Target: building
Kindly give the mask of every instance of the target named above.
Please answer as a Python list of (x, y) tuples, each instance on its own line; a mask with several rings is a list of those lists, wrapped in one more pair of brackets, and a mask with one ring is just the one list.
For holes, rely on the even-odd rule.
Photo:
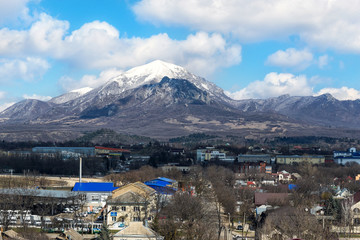
[(94, 149), (96, 156), (107, 156), (114, 157), (119, 156), (117, 157), (123, 156), (127, 158), (131, 157), (130, 156), (130, 150), (119, 148), (112, 148), (97, 146), (96, 145)]
[(289, 202), (289, 194), (287, 193), (268, 193), (256, 192), (254, 197), (256, 206), (266, 205), (270, 205), (275, 206), (283, 205)]
[(323, 156), (302, 155), (301, 155), (278, 155), (277, 154), (276, 159), (277, 164), (286, 164), (290, 165), (295, 163), (298, 164), (307, 162), (313, 164), (324, 164), (325, 162), (325, 157)]
[(223, 152), (218, 150), (213, 147), (206, 147), (206, 149), (198, 149), (197, 152), (197, 161), (200, 162), (204, 162), (213, 160), (217, 159), (222, 160), (226, 159), (226, 154)]
[(213, 147), (206, 147), (206, 149), (198, 149), (197, 152), (197, 162), (201, 163), (206, 162), (218, 160), (223, 161), (234, 161), (236, 157), (232, 156), (226, 156), (226, 154), (224, 151), (216, 149)]
[(108, 157), (125, 156), (127, 159), (130, 155), (130, 150), (119, 148), (112, 148), (97, 146), (93, 147), (34, 147), (32, 150), (33, 153), (36, 153), (51, 156), (55, 156), (60, 155), (64, 157), (64, 158), (77, 157), (91, 157), (95, 156), (99, 157), (108, 156)]
[(355, 163), (360, 164), (360, 152), (358, 152), (357, 153), (356, 148), (351, 148), (346, 151), (334, 151), (333, 154), (334, 158), (334, 162), (340, 165), (345, 165), (348, 163)]
[(110, 229), (119, 229), (125, 226), (129, 226), (130, 222), (151, 222), (156, 212), (156, 202), (157, 198), (156, 191), (152, 188), (140, 182), (135, 182), (121, 187), (113, 191), (112, 196), (107, 200), (106, 211), (106, 222)]
[(31, 152), (45, 155), (52, 156), (60, 155), (66, 158), (75, 157), (85, 156), (87, 157), (91, 156), (95, 156), (95, 149), (92, 147), (34, 147)]
[(82, 183), (76, 182), (72, 190), (74, 192), (80, 192), (86, 195), (86, 206), (90, 208), (88, 209), (91, 211), (95, 208), (101, 208), (105, 206), (107, 198), (112, 195), (112, 192), (118, 188), (113, 186), (113, 183), (109, 182), (88, 182), (90, 183), (80, 182)]
[(257, 163), (264, 162), (268, 164), (270, 164), (272, 159), (271, 155), (266, 154), (260, 155), (255, 155), (243, 154), (239, 154), (237, 158), (239, 163)]
[(169, 195), (173, 195), (177, 190), (178, 186), (177, 181), (170, 179), (162, 177), (157, 178), (143, 183), (150, 187), (157, 191), (160, 194)]

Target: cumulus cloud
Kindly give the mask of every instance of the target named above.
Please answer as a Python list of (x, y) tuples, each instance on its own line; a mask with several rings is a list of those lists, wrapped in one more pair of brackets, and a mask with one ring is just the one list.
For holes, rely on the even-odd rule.
[(10, 59), (0, 59), (0, 82), (7, 82), (16, 79), (21, 79), (27, 81), (31, 81), (42, 77), (46, 72), (50, 66), (46, 60), (39, 58), (29, 57), (23, 60), (15, 59), (16, 60)]
[(230, 34), (244, 41), (259, 41), (271, 39), (287, 38), (292, 35), (298, 35), (302, 39), (311, 44), (324, 48), (330, 48), (348, 51), (353, 51), (360, 52), (360, 31), (359, 27), (360, 21), (360, 15), (358, 9), (360, 9), (360, 1), (356, 0), (339, 1), (327, 0), (296, 0), (292, 1), (284, 0), (276, 0), (272, 1), (264, 0), (230, 0), (226, 1), (212, 0), (192, 1), (194, 0), (184, 0), (180, 1), (176, 0), (161, 1), (155, 0), (141, 0), (134, 5), (133, 9), (138, 19), (158, 24), (186, 26), (197, 30), (211, 32), (218, 32), (226, 34)]
[(339, 88), (326, 88), (322, 89), (317, 93), (314, 95), (317, 96), (328, 93), (330, 94), (334, 97), (339, 100), (353, 100), (360, 99), (360, 91), (357, 90), (353, 88), (343, 87)]
[(108, 69), (103, 71), (98, 75), (100, 76), (92, 75), (87, 75), (83, 76), (80, 80), (71, 78), (67, 76), (63, 76), (59, 81), (60, 86), (66, 91), (70, 91), (83, 88), (90, 88), (92, 89), (97, 87), (105, 83), (111, 79), (112, 78), (119, 76), (124, 71), (114, 68), (110, 69)]
[(24, 94), (23, 97), (25, 99), (34, 99), (43, 101), (47, 101), (51, 99), (53, 97), (47, 96), (43, 96), (35, 94), (31, 95)]
[(263, 99), (271, 97), (276, 97), (285, 94), (289, 94), (295, 96), (308, 96), (313, 94), (312, 88), (309, 86), (307, 78), (303, 75), (297, 76), (287, 73), (279, 73), (273, 72), (266, 75), (264, 81), (256, 81), (251, 83), (243, 89), (237, 92), (227, 94), (234, 99)]
[(266, 63), (273, 66), (295, 68), (301, 70), (306, 68), (312, 63), (313, 59), (313, 54), (308, 50), (307, 49), (299, 50), (293, 48), (289, 48), (284, 51), (280, 50), (270, 55), (267, 60)]
[(29, 13), (29, 9), (27, 7), (27, 3), (31, 1), (29, 0), (0, 0), (0, 25), (5, 23), (12, 22), (18, 20), (26, 21), (30, 19)]
[(241, 61), (241, 46), (234, 44), (230, 44), (219, 34), (214, 33), (210, 34), (203, 32), (189, 35), (186, 39), (180, 40), (171, 39), (166, 33), (154, 35), (148, 38), (140, 38), (136, 37), (130, 38), (124, 37), (120, 37), (118, 30), (106, 22), (95, 21), (86, 24), (69, 34), (66, 34), (70, 24), (66, 21), (57, 20), (46, 14), (41, 14), (39, 20), (32, 25), (29, 30), (10, 30), (5, 28), (0, 30), (0, 54), (9, 57), (22, 57), (30, 55), (40, 57), (50, 57), (54, 59), (64, 61), (77, 68), (103, 70), (109, 68), (125, 68), (137, 66), (156, 59), (167, 60), (183, 66), (188, 66), (190, 70), (202, 75), (211, 74), (211, 71), (221, 67), (225, 67), (237, 64)]

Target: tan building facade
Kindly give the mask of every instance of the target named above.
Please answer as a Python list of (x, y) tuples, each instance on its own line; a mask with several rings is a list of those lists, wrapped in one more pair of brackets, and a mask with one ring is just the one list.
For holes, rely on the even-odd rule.
[(110, 229), (118, 229), (122, 227), (127, 226), (132, 222), (151, 222), (153, 218), (155, 212), (156, 200), (157, 199), (155, 190), (140, 182), (131, 183), (113, 191), (112, 197), (107, 201), (106, 211), (106, 222)]

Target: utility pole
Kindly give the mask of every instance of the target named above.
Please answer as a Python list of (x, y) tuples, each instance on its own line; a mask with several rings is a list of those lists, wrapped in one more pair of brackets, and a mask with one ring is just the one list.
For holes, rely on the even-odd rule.
[(82, 157), (79, 157), (79, 183), (83, 182), (82, 181)]

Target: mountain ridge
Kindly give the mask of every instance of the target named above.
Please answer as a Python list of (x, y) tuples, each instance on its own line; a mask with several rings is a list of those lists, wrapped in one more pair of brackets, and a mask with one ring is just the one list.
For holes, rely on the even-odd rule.
[(133, 134), (165, 139), (187, 135), (196, 132), (204, 132), (223, 135), (236, 134), (242, 139), (257, 138), (265, 138), (271, 136), (290, 136), (311, 134), (327, 136), (337, 135), (350, 136), (349, 129), (360, 130), (357, 124), (360, 119), (360, 100), (350, 101), (340, 101), (327, 94), (315, 97), (311, 96), (305, 97), (284, 95), (277, 97), (266, 99), (234, 100), (228, 97), (221, 88), (210, 82), (189, 72), (182, 67), (160, 61), (155, 61), (148, 64), (131, 69), (111, 79), (104, 84), (94, 89), (83, 89), (58, 96), (48, 101), (32, 100), (25, 100), (15, 104), (0, 113), (0, 129), (5, 132), (0, 133), (0, 138), (19, 138), (13, 134), (28, 131), (39, 131), (37, 138), (41, 138), (40, 133), (49, 131), (43, 135), (47, 137), (55, 136), (59, 138), (58, 132), (64, 132), (64, 136), (76, 135), (80, 137), (82, 131), (110, 128), (122, 133)]

